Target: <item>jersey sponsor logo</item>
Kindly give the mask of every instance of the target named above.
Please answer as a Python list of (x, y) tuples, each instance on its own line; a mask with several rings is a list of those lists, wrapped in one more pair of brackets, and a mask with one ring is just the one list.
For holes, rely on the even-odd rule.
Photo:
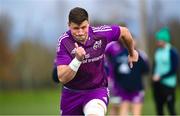
[(101, 48), (102, 44), (102, 41), (100, 40), (98, 41), (96, 41), (93, 46), (93, 49), (96, 50), (99, 48)]
[(86, 59), (85, 58), (82, 62), (83, 64), (86, 63), (94, 62), (99, 60), (103, 58), (104, 58), (104, 54), (101, 55), (97, 57)]
[(85, 55), (85, 59), (86, 59), (90, 58), (90, 54), (89, 53)]

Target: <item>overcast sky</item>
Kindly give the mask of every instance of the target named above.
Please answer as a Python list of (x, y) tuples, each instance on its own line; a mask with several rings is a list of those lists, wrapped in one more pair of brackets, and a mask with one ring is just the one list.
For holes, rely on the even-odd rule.
[[(14, 26), (13, 25), (12, 42), (17, 43), (21, 40), (23, 36), (37, 36), (37, 35), (41, 37), (41, 41), (47, 44), (54, 45), (57, 41), (58, 36), (67, 29), (68, 29), (67, 24), (67, 18), (69, 10), (74, 7), (77, 6), (83, 7), (88, 10), (90, 16), (90, 20), (99, 20), (103, 22), (110, 20), (114, 21), (116, 23), (118, 20), (125, 21), (128, 25), (131, 31), (137, 36), (139, 35), (140, 31), (139, 20), (140, 22), (140, 7), (139, 0), (0, 0), (0, 13), (7, 13), (12, 19)], [(180, 20), (180, 10), (179, 6), (180, 4), (180, 0), (157, 0), (159, 2), (161, 3), (162, 7), (160, 10), (162, 14), (161, 13), (162, 20), (167, 19), (173, 17), (178, 17)], [(153, 1), (157, 1), (156, 0), (147, 0), (147, 9), (148, 15), (153, 16)], [(125, 20), (128, 18), (130, 20)]]

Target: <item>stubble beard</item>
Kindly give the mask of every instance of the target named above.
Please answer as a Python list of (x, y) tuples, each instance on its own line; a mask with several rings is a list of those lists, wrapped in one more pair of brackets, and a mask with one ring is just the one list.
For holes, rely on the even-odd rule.
[(83, 36), (85, 37), (75, 37), (75, 40), (81, 43), (85, 43), (87, 39), (87, 36)]

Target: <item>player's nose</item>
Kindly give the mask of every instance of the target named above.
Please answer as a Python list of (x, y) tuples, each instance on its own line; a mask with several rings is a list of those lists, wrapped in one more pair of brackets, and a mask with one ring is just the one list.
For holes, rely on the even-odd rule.
[(82, 29), (79, 29), (78, 34), (79, 35), (83, 35), (84, 33)]

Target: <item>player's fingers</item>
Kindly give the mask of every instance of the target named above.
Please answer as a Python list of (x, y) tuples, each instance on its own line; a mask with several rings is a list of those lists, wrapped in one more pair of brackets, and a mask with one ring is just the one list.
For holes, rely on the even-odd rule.
[(86, 55), (86, 51), (84, 49), (83, 51), (83, 55)]
[(79, 47), (77, 43), (75, 43), (75, 48), (78, 48)]
[(85, 48), (79, 47), (80, 52), (84, 55), (86, 54), (86, 51), (83, 49)]

